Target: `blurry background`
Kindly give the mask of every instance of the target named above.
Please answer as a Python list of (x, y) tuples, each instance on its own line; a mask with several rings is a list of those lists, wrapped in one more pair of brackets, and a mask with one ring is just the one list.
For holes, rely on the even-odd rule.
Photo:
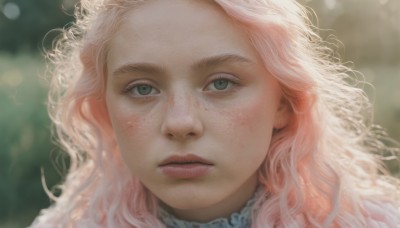
[[(57, 32), (47, 33), (52, 29), (67, 26), (72, 19), (73, 7), (77, 0), (0, 0), (0, 227), (24, 227), (30, 224), (41, 208), (47, 207), (50, 202), (43, 190), (40, 177), (43, 168), (47, 183), (50, 188), (61, 180), (62, 173), (57, 166), (60, 162), (59, 151), (52, 141), (50, 134), (50, 123), (46, 109), (46, 82), (42, 79), (44, 71), (44, 61), (42, 57), (42, 51), (51, 47), (51, 42)], [(375, 92), (370, 87), (367, 91), (375, 105), (375, 122), (381, 124), (396, 141), (400, 138), (400, 0), (315, 0), (311, 1), (301, 0), (301, 2), (313, 8), (318, 16), (318, 24), (323, 30), (319, 33), (326, 38), (332, 33), (344, 44), (337, 49), (343, 60), (352, 62), (355, 69), (361, 71), (374, 86)], [(393, 173), (399, 173), (399, 167), (391, 166)]]

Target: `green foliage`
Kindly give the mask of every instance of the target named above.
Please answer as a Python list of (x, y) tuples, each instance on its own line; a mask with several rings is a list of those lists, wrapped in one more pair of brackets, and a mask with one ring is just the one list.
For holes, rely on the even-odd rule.
[[(64, 26), (73, 19), (71, 9), (72, 8), (64, 8), (62, 4), (62, 0), (37, 0), (33, 1), (21, 0), (9, 0), (4, 2), (0, 1), (0, 8), (7, 3), (11, 2), (16, 4), (20, 10), (20, 16), (14, 20), (8, 19), (4, 14), (0, 13), (0, 50), (5, 50), (14, 53), (21, 49), (27, 50), (35, 52), (43, 47), (49, 47), (51, 44), (51, 40), (55, 34), (50, 33), (48, 38), (44, 39), (45, 35), (52, 29), (59, 28)], [(72, 1), (63, 1), (67, 3)]]
[(45, 104), (46, 96), (46, 89), (42, 81), (37, 76), (43, 72), (43, 64), (38, 56), (28, 54), (28, 55), (11, 56), (2, 54), (0, 58), (0, 127), (1, 131), (0, 144), (0, 201), (2, 206), (0, 208), (0, 227), (3, 227), (2, 223), (9, 220), (18, 218), (19, 226), (25, 226), (29, 224), (40, 209), (48, 206), (50, 202), (43, 190), (40, 179), (40, 171), (42, 167), (45, 171), (46, 179), (50, 187), (60, 180), (60, 178), (50, 160), (50, 154), (55, 155), (56, 150), (54, 146), (50, 141), (50, 121), (48, 117)]

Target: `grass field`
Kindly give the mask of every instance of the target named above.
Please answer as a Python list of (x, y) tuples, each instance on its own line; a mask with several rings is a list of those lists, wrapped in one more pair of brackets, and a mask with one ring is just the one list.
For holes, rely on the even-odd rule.
[[(54, 169), (51, 160), (56, 150), (50, 139), (50, 124), (45, 105), (46, 99), (46, 82), (40, 78), (44, 71), (43, 61), (38, 55), (24, 54), (14, 55), (0, 54), (0, 175), (1, 179), (0, 186), (0, 227), (10, 228), (27, 226), (37, 214), (40, 208), (48, 206), (49, 202), (42, 189), (40, 181), (40, 168), (43, 167), (50, 187), (60, 179), (59, 175)], [(375, 87), (375, 93), (369, 87), (368, 91), (375, 104), (375, 121), (383, 126), (393, 138), (400, 141), (400, 66), (365, 66), (358, 68)], [(398, 170), (398, 167), (390, 167), (394, 170)]]

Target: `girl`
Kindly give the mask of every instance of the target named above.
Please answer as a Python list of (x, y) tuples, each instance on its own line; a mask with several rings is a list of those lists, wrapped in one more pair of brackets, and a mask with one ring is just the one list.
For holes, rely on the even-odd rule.
[(60, 186), (62, 193), (51, 207), (42, 211), (31, 227), (288, 227), (398, 227), (400, 223), (399, 208), (399, 181), (386, 174), (374, 153), (388, 150), (362, 115), (370, 105), (362, 90), (347, 84), (353, 71), (330, 60), (329, 51), (314, 32), (303, 7), (293, 0), (83, 0), (77, 11), (77, 23), (63, 33), (50, 57), (55, 66), (51, 86), (49, 108), (60, 142), (71, 159), (70, 169), (64, 183)]

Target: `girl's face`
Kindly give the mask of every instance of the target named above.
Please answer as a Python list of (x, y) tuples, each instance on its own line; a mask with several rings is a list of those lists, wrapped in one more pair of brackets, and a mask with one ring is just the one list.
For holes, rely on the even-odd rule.
[(115, 135), (123, 160), (134, 175), (171, 210), (180, 218), (203, 221), (227, 215), (239, 209), (252, 196), (257, 184), (257, 170), (262, 163), (268, 151), (273, 129), (281, 127), (285, 121), (285, 114), (280, 104), (281, 95), (277, 81), (267, 72), (243, 31), (239, 28), (214, 4), (206, 1), (170, 0), (154, 0), (146, 3), (130, 11), (117, 32), (112, 37), (107, 58), (108, 74), (106, 96), (107, 105)]

